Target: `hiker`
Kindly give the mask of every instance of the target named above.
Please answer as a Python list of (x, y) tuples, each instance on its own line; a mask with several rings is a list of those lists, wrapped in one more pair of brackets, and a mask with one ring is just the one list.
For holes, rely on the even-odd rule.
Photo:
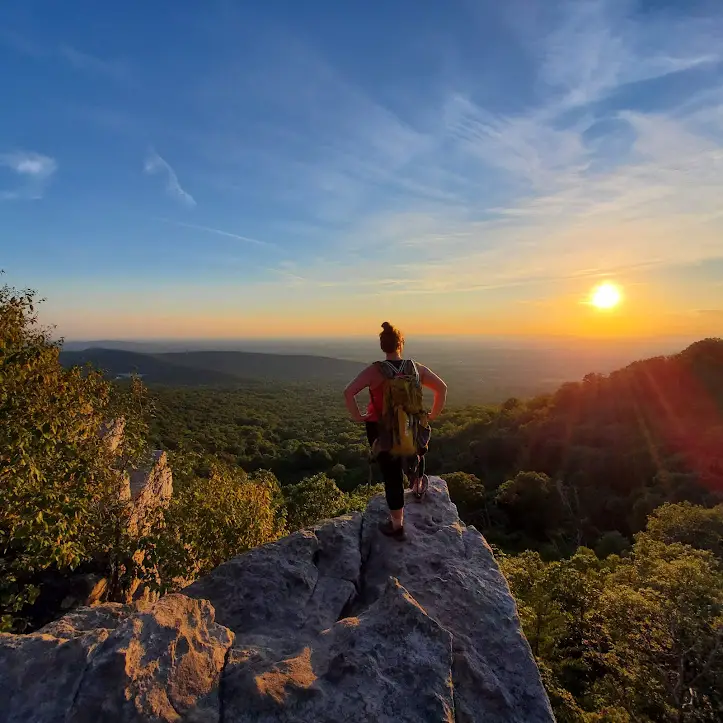
[[(380, 346), (386, 357), (384, 361), (375, 362), (363, 370), (344, 390), (345, 403), (353, 421), (365, 424), (371, 451), (381, 470), (384, 482), (386, 499), (391, 518), (380, 525), (380, 530), (386, 535), (399, 540), (404, 540), (404, 474), (406, 470), (415, 497), (420, 500), (426, 492), (428, 481), (426, 473), (425, 455), (431, 431), (428, 424), (440, 414), (446, 402), (447, 387), (443, 380), (426, 367), (402, 356), (404, 344), (403, 334), (388, 322), (383, 322), (380, 336)], [(369, 388), (370, 398), (366, 414), (360, 414), (355, 397), (365, 388)], [(422, 406), (422, 386), (431, 389), (434, 394), (432, 409), (428, 413)]]

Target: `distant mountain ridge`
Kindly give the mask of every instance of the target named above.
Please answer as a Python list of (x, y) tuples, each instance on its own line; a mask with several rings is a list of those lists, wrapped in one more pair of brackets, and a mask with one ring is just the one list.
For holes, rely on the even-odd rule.
[(147, 383), (193, 386), (210, 385), (232, 385), (253, 380), (265, 380), (293, 382), (342, 381), (352, 379), (363, 367), (362, 363), (328, 357), (308, 355), (292, 355), (231, 351), (210, 351), (172, 352), (152, 354), (105, 348), (91, 348), (81, 351), (60, 351), (60, 362), (66, 367), (90, 364), (114, 379), (136, 373)]

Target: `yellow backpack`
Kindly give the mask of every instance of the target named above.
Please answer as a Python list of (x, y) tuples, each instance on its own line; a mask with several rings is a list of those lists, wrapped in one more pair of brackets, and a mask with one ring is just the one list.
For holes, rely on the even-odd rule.
[(385, 377), (382, 388), (383, 407), (380, 422), (380, 431), (376, 452), (387, 451), (394, 456), (407, 457), (417, 455), (421, 448), (426, 448), (429, 438), (429, 427), (426, 412), (423, 405), (422, 385), (418, 370), (413, 360), (404, 360), (399, 368), (387, 361), (376, 362), (377, 367)]

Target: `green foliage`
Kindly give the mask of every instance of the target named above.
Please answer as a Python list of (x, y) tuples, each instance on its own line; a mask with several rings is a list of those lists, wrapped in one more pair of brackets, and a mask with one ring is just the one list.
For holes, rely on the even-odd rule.
[(312, 526), (323, 520), (335, 517), (356, 510), (363, 510), (371, 497), (383, 491), (382, 485), (359, 487), (349, 495), (338, 488), (333, 480), (322, 474), (318, 474), (293, 485), (289, 485), (283, 488), (283, 492), (288, 516), (289, 529), (293, 531)]
[(455, 504), (461, 517), (468, 520), (479, 518), (486, 519), (486, 508), (487, 496), (482, 482), (474, 475), (462, 472), (456, 472), (444, 475), (449, 491), (451, 499)]
[(174, 492), (169, 506), (160, 513), (155, 525), (139, 546), (145, 554), (145, 567), (150, 571), (149, 580), (163, 591), (173, 589), (216, 567), (223, 562), (252, 548), (277, 539), (286, 533), (285, 514), (280, 485), (272, 473), (261, 471), (247, 474), (241, 470), (197, 454), (173, 456)]
[(214, 389), (154, 387), (152, 392), (157, 412), (152, 424), (152, 437), (156, 446), (169, 450), (188, 449), (209, 454), (249, 471), (260, 469), (269, 469), (286, 485), (318, 473), (331, 474), (343, 489), (353, 488), (367, 477), (367, 445), (363, 428), (350, 422), (342, 400), (341, 389), (333, 385), (287, 384), (283, 385), (258, 382), (240, 388)]
[(555, 717), (558, 723), (585, 723), (590, 720), (583, 709), (579, 706), (573, 695), (560, 684), (552, 670), (542, 660), (538, 660), (538, 666), (541, 678), (551, 704), (555, 713)]
[(507, 481), (498, 488), (495, 501), (507, 512), (512, 527), (525, 530), (528, 535), (542, 541), (551, 539), (562, 528), (568, 517), (559, 485), (552, 481), (545, 473), (527, 472), (520, 472), (512, 479)]
[(509, 530), (508, 519), (507, 515), (497, 503), (495, 490), (488, 490), (485, 485), (476, 475), (464, 472), (445, 473), (443, 477), (447, 484), (451, 499), (455, 504), (462, 520), (480, 530), (484, 530), (488, 541), (493, 547), (508, 551), (518, 551), (524, 548), (523, 535), (517, 530)]
[[(112, 560), (120, 554), (124, 542), (117, 532), (117, 521), (123, 510), (118, 500), (119, 472), (140, 454), (145, 433), (143, 419), (144, 396), (135, 383), (121, 395), (94, 370), (64, 370), (58, 362), (59, 343), (52, 341), (48, 331), (37, 325), (35, 293), (3, 287), (0, 291), (0, 485), (0, 616), (3, 628), (23, 629), (26, 611), (39, 595), (38, 581), (43, 570), (75, 568), (85, 561), (101, 558)], [(112, 450), (99, 433), (106, 421), (123, 416), (129, 429), (118, 449)]]
[(630, 546), (630, 541), (617, 530), (613, 530), (604, 533), (600, 538), (595, 548), (595, 552), (597, 556), (603, 559), (612, 555), (622, 555)]
[(311, 526), (320, 520), (334, 517), (337, 512), (344, 504), (345, 494), (336, 486), (335, 482), (322, 474), (319, 474), (304, 480), (296, 484), (287, 486), (284, 490), (284, 495), (288, 512), (288, 518), (290, 529), (295, 530)]
[(340, 514), (346, 514), (355, 511), (361, 512), (365, 510), (372, 497), (384, 494), (384, 486), (381, 484), (365, 484), (357, 486), (351, 493), (346, 493), (346, 497), (344, 505), (341, 509)]
[[(719, 720), (723, 709), (723, 573), (712, 553), (678, 543), (666, 544), (641, 533), (626, 559), (612, 555), (603, 561), (583, 547), (571, 558), (547, 563), (533, 550), (502, 559), (501, 566), (516, 598), (524, 631), (546, 675), (545, 681), (561, 720), (709, 721)], [(564, 693), (572, 693), (579, 712)]]
[(696, 343), (678, 355), (639, 361), (609, 375), (588, 374), (583, 381), (564, 384), (555, 392), (524, 401), (510, 400), (501, 407), (482, 406), (450, 410), (436, 426), (428, 458), (429, 467), (443, 474), (462, 471), (484, 480), (488, 494), (522, 472), (545, 474), (556, 486), (540, 482), (532, 485), (550, 514), (522, 514), (525, 500), (532, 501), (532, 489), (501, 505), (508, 518), (504, 531), (510, 550), (531, 547), (570, 551), (580, 543), (594, 548), (602, 534), (616, 530), (627, 539), (645, 526), (647, 516), (664, 502), (688, 501), (706, 506), (722, 501), (723, 480), (723, 341), (711, 339)]
[(679, 542), (700, 549), (709, 550), (715, 554), (719, 559), (723, 560), (723, 504), (712, 508), (706, 508), (686, 502), (676, 504), (666, 503), (654, 511), (647, 521), (647, 534), (651, 539), (669, 543)]
[(630, 560), (611, 574), (600, 602), (609, 650), (602, 655), (603, 664), (610, 670), (610, 676), (599, 687), (614, 700), (624, 688), (627, 700), (632, 700), (636, 708), (651, 720), (719, 720), (723, 708), (723, 575), (711, 553), (676, 543), (669, 545), (641, 536), (636, 543)]

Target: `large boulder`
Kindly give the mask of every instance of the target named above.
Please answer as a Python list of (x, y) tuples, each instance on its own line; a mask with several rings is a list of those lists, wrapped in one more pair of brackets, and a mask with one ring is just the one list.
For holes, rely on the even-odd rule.
[(75, 699), (89, 661), (96, 650), (108, 639), (111, 634), (136, 608), (114, 604), (109, 604), (92, 608), (81, 608), (29, 635), (0, 634), (0, 710), (6, 723), (64, 723)]
[(214, 605), (218, 622), (229, 627), (238, 635), (255, 633), (283, 637), (305, 630), (313, 634), (332, 625), (356, 595), (361, 567), (360, 545), (362, 521), (362, 514), (356, 513), (329, 521), (318, 527), (297, 532), (279, 541), (254, 549), (243, 555), (228, 561), (184, 589), (184, 594), (209, 601)]
[(207, 601), (198, 601), (179, 594), (163, 597), (149, 610), (127, 618), (91, 656), (70, 712), (70, 719), (79, 723), (95, 723), (100, 720), (135, 721), (174, 721), (180, 719), (211, 723), (219, 720), (219, 680), (225, 664), (226, 655), (234, 638), (233, 633), (215, 622), (213, 609)]
[(29, 636), (0, 635), (0, 707), (9, 722), (54, 723), (62, 721), (169, 721), (242, 723), (367, 721), (494, 722), (539, 723), (554, 720), (533, 656), (521, 631), (514, 601), (489, 547), (477, 531), (462, 525), (443, 481), (433, 477), (427, 498), (421, 503), (409, 500), (406, 510), (407, 541), (399, 542), (382, 536), (376, 527), (386, 514), (383, 498), (373, 499), (364, 515), (347, 515), (258, 548), (225, 563), (183, 590), (151, 605), (86, 607)]
[(107, 606), (79, 610), (35, 633), (24, 636), (0, 634), (0, 708), (7, 723), (97, 723), (101, 721), (187, 721), (195, 723), (216, 723), (219, 719), (219, 681), (233, 637), (232, 632), (214, 622), (214, 613), (209, 603), (176, 594), (166, 596), (152, 606)]
[(380, 723), (453, 723), (454, 717), (451, 635), (428, 616), (397, 580), (390, 580), (380, 598), (360, 616), (342, 619), (310, 641), (300, 642), (284, 651), (272, 641), (233, 648), (224, 676), (226, 723), (293, 723), (304, 721), (319, 723), (337, 723), (341, 721), (374, 721)]
[(429, 616), (452, 635), (456, 722), (463, 723), (483, 720), (487, 723), (529, 723), (551, 720), (551, 711), (530, 648), (522, 633), (513, 597), (488, 545), (478, 531), (461, 523), (443, 480), (433, 478), (426, 499), (421, 502), (410, 501), (405, 508), (405, 527), (409, 529), (408, 539), (402, 544), (379, 534), (376, 525), (388, 515), (383, 498), (372, 499), (365, 515), (362, 546), (365, 562), (364, 585), (356, 604), (357, 609), (364, 609), (381, 595), (390, 576), (396, 577)]

